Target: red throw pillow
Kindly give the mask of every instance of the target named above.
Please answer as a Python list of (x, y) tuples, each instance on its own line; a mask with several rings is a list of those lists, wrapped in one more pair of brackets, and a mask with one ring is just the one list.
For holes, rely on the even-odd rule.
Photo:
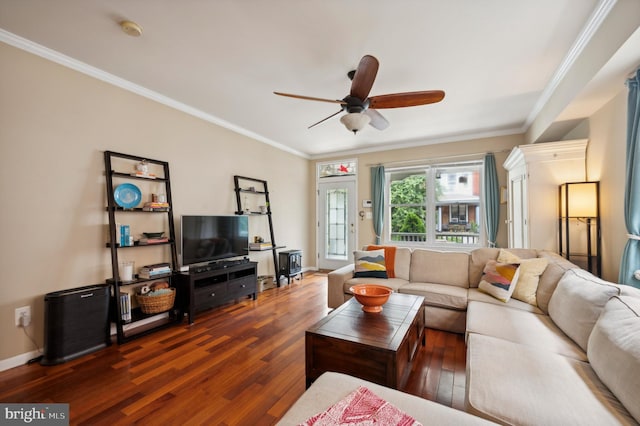
[(387, 273), (388, 278), (395, 278), (395, 272), (394, 268), (395, 264), (395, 260), (396, 246), (388, 246), (370, 245), (367, 247), (367, 251), (374, 250), (384, 249), (385, 253), (385, 262)]

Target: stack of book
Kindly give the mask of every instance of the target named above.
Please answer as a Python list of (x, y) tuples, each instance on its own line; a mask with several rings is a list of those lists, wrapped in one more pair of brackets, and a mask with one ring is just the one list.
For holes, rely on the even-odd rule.
[(123, 322), (129, 322), (132, 320), (131, 313), (131, 299), (129, 293), (121, 293), (120, 297), (121, 313), (121, 317)]
[(273, 244), (270, 242), (263, 242), (257, 243), (253, 242), (255, 243), (249, 243), (249, 249), (252, 250), (267, 250), (272, 248)]
[(165, 202), (146, 202), (143, 207), (143, 211), (169, 211), (170, 205), (169, 207), (169, 203)]
[(160, 263), (156, 264), (143, 266), (140, 270), (138, 274), (139, 278), (146, 279), (152, 279), (168, 275), (172, 273), (171, 267), (169, 263)]
[(135, 171), (130, 173), (131, 176), (140, 177), (150, 179), (156, 179), (156, 175), (152, 173), (146, 173), (139, 171)]
[(139, 239), (138, 244), (142, 245), (157, 244), (170, 242), (168, 237), (150, 238), (143, 236)]

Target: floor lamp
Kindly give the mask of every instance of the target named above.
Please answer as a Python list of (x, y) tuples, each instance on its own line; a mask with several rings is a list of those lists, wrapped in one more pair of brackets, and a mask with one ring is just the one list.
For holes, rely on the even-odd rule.
[(601, 243), (599, 197), (599, 182), (575, 182), (565, 183), (559, 186), (559, 252), (562, 256), (597, 276), (601, 276)]

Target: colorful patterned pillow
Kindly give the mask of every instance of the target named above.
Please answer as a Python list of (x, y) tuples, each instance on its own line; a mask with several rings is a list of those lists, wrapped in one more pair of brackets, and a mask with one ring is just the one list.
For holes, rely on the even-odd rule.
[(383, 248), (379, 250), (363, 251), (354, 251), (354, 258), (355, 268), (354, 277), (384, 278), (388, 278), (386, 270), (385, 259), (385, 252)]
[(518, 281), (519, 269), (519, 264), (515, 263), (500, 263), (494, 260), (490, 260), (486, 263), (479, 286), (480, 290), (506, 303), (509, 300), (515, 289)]
[(395, 278), (395, 262), (396, 246), (388, 246), (370, 245), (366, 247), (368, 251), (375, 250), (384, 249), (385, 253), (386, 270), (387, 272), (388, 278)]
[(513, 294), (513, 298), (525, 302), (537, 307), (537, 289), (540, 276), (544, 273), (549, 261), (545, 258), (540, 258), (522, 259), (507, 250), (501, 249), (497, 261), (504, 263), (517, 263), (520, 265), (519, 270), (519, 284)]

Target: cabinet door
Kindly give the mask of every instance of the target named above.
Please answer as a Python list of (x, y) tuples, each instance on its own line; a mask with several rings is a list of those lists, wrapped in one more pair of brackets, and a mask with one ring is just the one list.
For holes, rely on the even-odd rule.
[(228, 299), (235, 299), (255, 293), (256, 289), (256, 281), (255, 276), (249, 276), (251, 277), (246, 277), (230, 280), (227, 287), (227, 293)]
[(522, 173), (509, 173), (509, 248), (529, 248), (527, 207), (526, 203), (527, 197), (526, 174)]
[(194, 302), (196, 311), (216, 306), (226, 302), (227, 298), (227, 286), (225, 282), (223, 283), (200, 287), (195, 289), (194, 294), (195, 300)]

